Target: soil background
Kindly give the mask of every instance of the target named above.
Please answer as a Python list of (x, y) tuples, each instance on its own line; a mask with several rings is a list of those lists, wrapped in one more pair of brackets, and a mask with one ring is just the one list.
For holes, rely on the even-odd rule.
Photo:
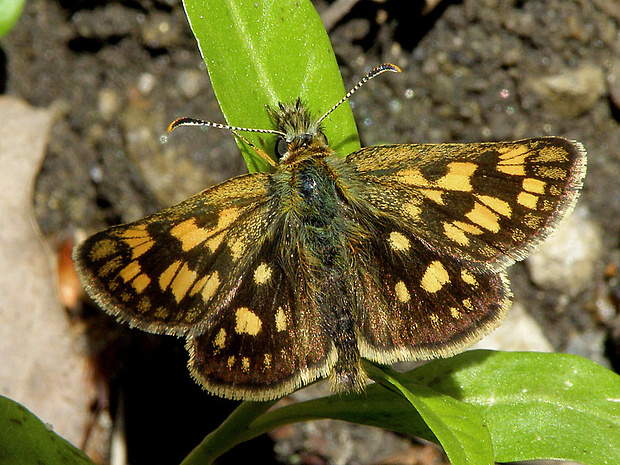
[[(620, 250), (620, 3), (614, 0), (477, 0), (435, 2), (361, 1), (339, 14), (329, 2), (317, 1), (315, 7), (330, 26), (329, 33), (348, 88), (377, 63), (392, 62), (403, 68), (403, 74), (376, 79), (351, 99), (363, 145), (416, 142), (467, 142), (558, 135), (583, 142), (588, 152), (588, 173), (580, 200), (577, 231), (594, 228), (598, 249), (589, 241), (578, 243), (593, 265), (591, 272), (575, 269), (577, 288), (570, 279), (550, 287), (533, 280), (527, 264), (519, 263), (509, 270), (516, 299), (539, 325), (555, 350), (578, 352), (617, 369), (620, 365), (620, 326), (618, 313)], [(232, 137), (225, 131), (195, 131), (163, 147), (159, 141), (169, 122), (182, 115), (223, 122), (202, 61), (179, 0), (91, 1), (69, 0), (30, 0), (15, 29), (0, 41), (3, 76), (1, 91), (38, 107), (52, 107), (57, 114), (33, 199), (38, 225), (54, 250), (109, 225), (135, 220), (246, 170)], [(106, 393), (94, 410), (108, 409), (114, 421), (124, 418), (130, 464), (176, 464), (237, 405), (205, 395), (191, 380), (185, 369), (186, 354), (181, 341), (132, 331), (102, 315), (85, 301), (70, 317), (88, 320), (86, 335)], [(441, 463), (441, 456), (414, 459), (409, 439), (368, 441), (368, 433), (350, 429), (337, 444), (322, 436), (312, 444), (290, 429), (240, 446), (220, 463), (238, 463), (247, 451), (254, 460), (272, 461), (274, 441), (281, 461), (289, 463)]]

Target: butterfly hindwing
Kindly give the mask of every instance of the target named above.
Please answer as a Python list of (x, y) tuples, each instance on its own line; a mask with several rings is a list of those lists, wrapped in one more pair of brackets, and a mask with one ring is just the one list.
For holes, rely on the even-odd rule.
[(210, 391), (230, 398), (260, 400), (276, 397), (283, 392), (290, 392), (318, 378), (328, 376), (335, 359), (333, 345), (325, 334), (320, 313), (316, 305), (304, 298), (308, 293), (302, 280), (292, 280), (278, 263), (278, 248), (274, 242), (266, 242), (245, 274), (237, 280), (236, 291), (228, 304), (228, 308), (199, 332), (190, 336), (187, 345), (190, 355), (190, 368), (193, 376)]
[(414, 236), (409, 235), (394, 224), (384, 223), (363, 247), (367, 254), (360, 269), (373, 271), (361, 271), (358, 280), (359, 284), (360, 308), (357, 314), (360, 352), (363, 357), (385, 364), (406, 360), (423, 359), (452, 355), (472, 344), (500, 324), (508, 310), (510, 293), (504, 272), (498, 273), (461, 264), (429, 247)]

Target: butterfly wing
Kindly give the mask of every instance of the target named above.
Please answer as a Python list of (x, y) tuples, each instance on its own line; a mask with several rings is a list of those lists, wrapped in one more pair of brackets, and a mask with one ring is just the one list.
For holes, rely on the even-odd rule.
[(215, 320), (201, 332), (189, 337), (187, 345), (190, 355), (190, 369), (195, 379), (211, 392), (228, 398), (261, 401), (279, 398), (319, 378), (327, 376), (336, 360), (336, 354), (332, 343), (325, 335), (320, 312), (309, 298), (309, 293), (300, 275), (292, 276), (286, 273), (279, 263), (279, 242), (267, 241), (257, 255), (257, 260), (250, 273), (246, 273), (238, 280), (238, 290), (231, 299), (226, 314)]
[(243, 260), (245, 250), (262, 241), (261, 234), (266, 229), (264, 212), (268, 207), (268, 176), (252, 174), (239, 177), (204, 191), (172, 207), (133, 223), (116, 226), (93, 235), (75, 248), (74, 257), (78, 273), (86, 290), (107, 312), (140, 328), (151, 332), (183, 335), (226, 307), (226, 302), (235, 291), (234, 282), (228, 279), (248, 266)]
[(359, 177), (360, 186), (353, 197), (362, 214), (377, 217), (399, 218), (405, 230), (433, 248), (460, 261), (484, 264), (485, 269), (501, 270), (516, 260), (523, 259), (530, 250), (546, 238), (571, 211), (577, 199), (585, 172), (586, 161), (585, 151), (580, 143), (556, 137), (497, 143), (399, 145), (366, 148), (348, 155), (347, 161)]
[(263, 400), (279, 397), (329, 372), (335, 358), (332, 347), (319, 326), (320, 319), (315, 307), (299, 300), (303, 294), (303, 280), (294, 280), (283, 271), (277, 259), (280, 252), (281, 232), (272, 225), (277, 206), (272, 204), (270, 177), (265, 174), (256, 173), (235, 178), (205, 191), (179, 204), (136, 222), (111, 228), (93, 235), (74, 249), (74, 257), (78, 273), (88, 293), (109, 313), (142, 329), (152, 332), (188, 336), (187, 347), (190, 353), (190, 368), (193, 375), (207, 390), (229, 398)]
[(496, 327), (502, 320), (509, 306), (510, 293), (504, 269), (515, 260), (522, 259), (528, 251), (550, 234), (573, 208), (585, 171), (585, 152), (580, 144), (557, 138), (500, 143), (415, 145), (372, 147), (355, 152), (347, 158), (348, 166), (355, 171), (349, 198), (368, 233), (356, 253), (360, 272), (357, 280), (359, 340), (361, 356), (383, 363), (449, 355), (462, 350)]
[(510, 292), (505, 272), (490, 272), (468, 266), (442, 254), (412, 235), (408, 235), (398, 224), (385, 222), (370, 235), (367, 243), (363, 244), (364, 252), (359, 254), (357, 268), (359, 272), (357, 280), (358, 310), (356, 319), (358, 326), (358, 340), (361, 356), (380, 363), (387, 364), (401, 361), (449, 356), (463, 350), (497, 327), (504, 318), (510, 304)]

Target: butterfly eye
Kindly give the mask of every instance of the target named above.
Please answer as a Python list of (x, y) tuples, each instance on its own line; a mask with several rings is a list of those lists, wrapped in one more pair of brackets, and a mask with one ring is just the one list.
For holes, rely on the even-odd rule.
[(282, 138), (279, 138), (276, 144), (276, 154), (279, 159), (283, 157), (288, 151), (288, 144), (286, 140)]

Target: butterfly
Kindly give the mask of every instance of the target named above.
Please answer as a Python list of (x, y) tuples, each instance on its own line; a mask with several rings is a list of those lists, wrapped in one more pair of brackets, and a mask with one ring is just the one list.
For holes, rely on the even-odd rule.
[[(80, 280), (91, 297), (108, 313), (145, 331), (186, 337), (191, 375), (208, 391), (226, 398), (259, 401), (277, 399), (320, 378), (329, 378), (335, 392), (362, 391), (367, 379), (361, 359), (388, 365), (398, 361), (450, 356), (465, 349), (498, 326), (510, 306), (511, 294), (505, 268), (523, 258), (556, 229), (575, 205), (586, 170), (586, 152), (579, 142), (553, 137), (503, 142), (381, 145), (363, 148), (341, 158), (328, 145), (320, 122), (367, 80), (386, 71), (400, 72), (396, 65), (384, 64), (375, 68), (322, 118), (314, 119), (300, 99), (269, 110), (277, 129), (253, 130), (277, 136), (277, 162), (272, 162), (272, 172), (246, 174), (218, 184), (178, 204), (140, 220), (98, 232), (76, 247), (73, 255)], [(239, 137), (243, 129), (181, 117), (170, 128), (192, 125), (227, 127)], [(255, 146), (258, 155), (272, 159)]]

